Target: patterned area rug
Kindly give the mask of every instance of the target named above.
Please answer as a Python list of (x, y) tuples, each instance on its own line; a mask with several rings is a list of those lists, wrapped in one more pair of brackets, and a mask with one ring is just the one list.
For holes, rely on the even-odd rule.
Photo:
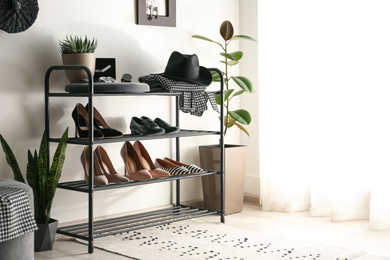
[(361, 251), (356, 251), (305, 241), (289, 238), (279, 235), (271, 235), (238, 228), (220, 223), (201, 222), (196, 220), (185, 221), (169, 224), (96, 239), (94, 242), (95, 247), (111, 252), (135, 259), (149, 260), (164, 259), (170, 259), (197, 260), (201, 259), (210, 260), (221, 259), (225, 260), (236, 259), (256, 260), (261, 259), (269, 260), (290, 259), (307, 259), (318, 260), (322, 259), (326, 260), (330, 259), (349, 260), (389, 260), (389, 258), (371, 255)]

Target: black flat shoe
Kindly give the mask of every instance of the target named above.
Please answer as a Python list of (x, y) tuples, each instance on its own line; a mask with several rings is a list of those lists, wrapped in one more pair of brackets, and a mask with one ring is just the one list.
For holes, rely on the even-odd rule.
[(164, 128), (159, 127), (154, 121), (149, 118), (145, 117), (141, 119), (136, 117), (132, 117), (130, 124), (130, 128), (132, 136), (133, 135), (160, 135), (165, 133), (165, 132)]
[(153, 121), (159, 126), (160, 126), (160, 127), (165, 129), (165, 133), (176, 133), (180, 131), (180, 128), (176, 126), (173, 126), (169, 124), (163, 120), (159, 118), (157, 118)]
[[(72, 113), (72, 117), (75, 123), (75, 137), (79, 136), (80, 138), (87, 139), (89, 131), (88, 126), (89, 119), (87, 110), (86, 110), (82, 104), (78, 103), (75, 107)], [(104, 136), (102, 132), (103, 131), (101, 131), (95, 127), (94, 127), (93, 131), (94, 139), (102, 139)]]
[[(123, 133), (115, 129), (109, 127), (101, 115), (94, 106), (93, 108), (94, 122), (94, 126), (103, 133), (105, 139), (106, 138), (115, 138), (123, 136)], [(89, 105), (88, 103), (85, 107), (86, 111), (89, 111)]]

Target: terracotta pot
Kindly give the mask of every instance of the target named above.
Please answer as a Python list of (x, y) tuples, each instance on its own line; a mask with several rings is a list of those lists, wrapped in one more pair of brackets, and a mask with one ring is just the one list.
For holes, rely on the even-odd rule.
[[(244, 185), (246, 169), (247, 146), (241, 145), (225, 145), (225, 161), (224, 159), (225, 167), (225, 214), (232, 214), (242, 211), (244, 198)], [(221, 200), (220, 175), (211, 175), (209, 176), (203, 176), (202, 180), (204, 203), (204, 207), (209, 209), (220, 210)], [(219, 145), (212, 145), (210, 146), (200, 146), (199, 149), (201, 167), (204, 169), (220, 171), (220, 150)]]
[[(83, 65), (89, 68), (91, 72), (93, 77), (95, 72), (96, 54), (94, 53), (75, 53), (73, 54), (63, 54), (62, 57), (63, 65)], [(88, 79), (87, 73), (83, 70), (65, 70), (65, 73), (70, 83), (79, 83), (83, 79)]]

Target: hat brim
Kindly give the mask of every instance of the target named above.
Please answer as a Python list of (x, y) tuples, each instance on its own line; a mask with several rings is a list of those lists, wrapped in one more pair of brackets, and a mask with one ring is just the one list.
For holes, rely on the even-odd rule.
[(212, 76), (210, 72), (207, 68), (200, 66), (199, 69), (199, 74), (198, 78), (194, 79), (183, 78), (181, 77), (173, 76), (169, 74), (164, 73), (158, 74), (165, 77), (179, 81), (191, 83), (205, 86), (209, 86), (211, 84), (212, 80)]

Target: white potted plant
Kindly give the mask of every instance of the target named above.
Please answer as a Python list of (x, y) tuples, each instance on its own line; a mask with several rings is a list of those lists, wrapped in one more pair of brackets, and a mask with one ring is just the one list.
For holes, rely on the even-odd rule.
[[(237, 127), (249, 136), (249, 133), (245, 127), (251, 123), (251, 115), (247, 110), (241, 109), (231, 109), (231, 103), (234, 98), (244, 94), (249, 94), (253, 92), (253, 87), (251, 82), (247, 77), (241, 76), (231, 76), (228, 69), (238, 64), (243, 56), (243, 51), (237, 51), (229, 52), (228, 49), (229, 44), (237, 40), (244, 40), (257, 41), (251, 37), (244, 35), (234, 35), (234, 28), (230, 21), (224, 21), (220, 27), (220, 34), (223, 39), (222, 44), (209, 38), (198, 35), (193, 35), (192, 38), (199, 39), (215, 44), (221, 47), (223, 51), (219, 54), (223, 57), (224, 70), (222, 71), (224, 78), (224, 100), (221, 100), (219, 95), (215, 96), (218, 105), (222, 102), (227, 115), (223, 118), (224, 122), (224, 136), (226, 136), (230, 127)], [(244, 195), (244, 182), (246, 167), (246, 162), (247, 146), (241, 145), (225, 144), (225, 185), (226, 189), (225, 196), (225, 214), (230, 214), (242, 211)], [(204, 176), (202, 180), (205, 208), (220, 209), (220, 185), (219, 176), (214, 175), (210, 176)], [(202, 168), (213, 170), (219, 170), (220, 160), (219, 145), (211, 145), (209, 146), (200, 146), (199, 149), (201, 165)], [(212, 72), (214, 81), (220, 82), (221, 80), (217, 73)]]

